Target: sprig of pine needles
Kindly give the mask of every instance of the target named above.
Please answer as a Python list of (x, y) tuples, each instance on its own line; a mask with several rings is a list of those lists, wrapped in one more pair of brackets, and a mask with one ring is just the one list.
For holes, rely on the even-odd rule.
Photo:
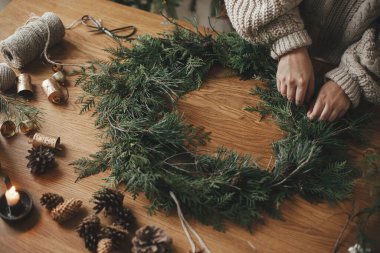
[(12, 95), (8, 95), (0, 92), (0, 121), (10, 120), (14, 121), (16, 125), (23, 121), (28, 121), (32, 122), (35, 126), (39, 127), (42, 119), (40, 110), (28, 104), (23, 100)]

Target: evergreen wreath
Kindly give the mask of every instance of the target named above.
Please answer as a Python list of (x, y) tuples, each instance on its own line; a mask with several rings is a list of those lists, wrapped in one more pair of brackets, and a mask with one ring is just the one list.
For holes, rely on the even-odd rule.
[[(356, 136), (360, 125), (366, 120), (368, 115), (359, 118), (349, 116), (337, 122), (311, 122), (306, 116), (306, 108), (300, 108), (290, 103), (277, 92), (275, 82), (276, 62), (269, 57), (269, 47), (249, 44), (235, 33), (214, 34), (208, 31), (190, 30), (175, 23), (174, 31), (155, 37), (147, 35), (138, 37), (129, 48), (121, 44), (116, 48), (107, 50), (112, 56), (109, 61), (95, 61), (91, 69), (83, 69), (77, 83), (85, 92), (77, 101), (83, 105), (81, 113), (93, 109), (96, 117), (95, 126), (102, 131), (104, 142), (100, 151), (72, 163), (80, 179), (105, 171), (111, 171), (107, 181), (110, 185), (124, 185), (134, 198), (142, 191), (151, 202), (149, 209), (151, 213), (157, 210), (171, 210), (176, 207), (169, 194), (170, 190), (175, 193), (184, 210), (206, 224), (211, 224), (218, 229), (223, 229), (223, 219), (230, 219), (249, 229), (266, 212), (276, 217), (282, 217), (278, 207), (283, 200), (297, 194), (310, 201), (340, 201), (350, 196), (356, 178), (360, 175), (359, 171), (347, 163), (346, 137)], [(201, 88), (203, 80), (213, 65), (220, 65), (235, 70), (243, 79), (259, 78), (268, 82), (267, 87), (253, 90), (262, 100), (261, 104), (246, 109), (266, 115), (271, 113), (278, 126), (287, 134), (284, 138), (273, 143), (275, 162), (272, 171), (262, 168), (248, 156), (223, 148), (218, 149), (215, 155), (197, 155), (197, 148), (207, 142), (209, 135), (202, 128), (184, 123), (181, 114), (176, 107), (176, 102), (186, 93)]]

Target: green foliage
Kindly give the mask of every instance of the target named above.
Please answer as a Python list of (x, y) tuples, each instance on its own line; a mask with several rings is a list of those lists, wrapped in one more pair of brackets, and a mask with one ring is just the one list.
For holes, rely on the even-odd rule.
[[(219, 229), (223, 229), (223, 219), (230, 219), (250, 229), (255, 222), (261, 218), (264, 211), (276, 217), (280, 217), (279, 207), (282, 201), (298, 193), (310, 201), (338, 201), (348, 197), (358, 173), (346, 161), (346, 147), (342, 144), (345, 137), (358, 127), (362, 120), (348, 118), (335, 123), (309, 121), (305, 115), (306, 108), (299, 108), (287, 102), (276, 90), (273, 78), (275, 71), (275, 62), (269, 58), (267, 46), (255, 46), (248, 43), (235, 34), (229, 33), (216, 36), (194, 32), (176, 25), (173, 32), (163, 34), (159, 37), (146, 36), (138, 37), (130, 47), (121, 46), (107, 50), (113, 56), (109, 62), (94, 62), (94, 68), (82, 72), (79, 82), (85, 93), (80, 99), (83, 104), (82, 112), (94, 108), (97, 128), (102, 131), (105, 142), (100, 151), (88, 158), (83, 158), (73, 162), (80, 179), (110, 169), (110, 176), (105, 180), (112, 185), (123, 184), (134, 197), (143, 191), (152, 204), (148, 210), (152, 213), (160, 209), (168, 211), (176, 207), (168, 192), (174, 192), (186, 212)], [(261, 168), (248, 156), (221, 148), (213, 155), (197, 155), (197, 148), (205, 144), (209, 135), (200, 128), (184, 123), (175, 103), (183, 95), (202, 86), (202, 81), (215, 63), (234, 69), (243, 78), (259, 77), (269, 79), (267, 88), (258, 88), (255, 92), (263, 101), (252, 109), (267, 114), (272, 113), (274, 119), (287, 136), (273, 144), (275, 164), (271, 172)]]
[(23, 121), (31, 121), (35, 126), (39, 127), (41, 122), (41, 112), (36, 108), (27, 104), (25, 101), (12, 95), (7, 95), (0, 92), (0, 121), (10, 120), (14, 121), (16, 125)]
[(161, 11), (165, 10), (166, 12), (170, 17), (177, 18), (176, 6), (177, 8), (183, 0), (148, 0), (144, 1), (140, 0), (112, 0), (115, 2), (122, 3), (122, 4), (138, 8), (147, 11), (151, 11), (156, 13), (160, 13)]
[(364, 177), (372, 184), (373, 198), (372, 203), (368, 206), (360, 210), (353, 216), (357, 218), (357, 228), (358, 226), (357, 235), (357, 242), (361, 247), (363, 249), (363, 253), (368, 253), (372, 252), (368, 249), (375, 240), (375, 238), (371, 238), (367, 230), (369, 224), (368, 224), (371, 218), (377, 216), (375, 215), (380, 215), (380, 154), (375, 153), (365, 155), (365, 164), (367, 168), (367, 173)]

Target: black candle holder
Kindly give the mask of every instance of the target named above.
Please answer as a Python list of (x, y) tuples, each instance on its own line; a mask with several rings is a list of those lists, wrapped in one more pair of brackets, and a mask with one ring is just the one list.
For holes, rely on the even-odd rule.
[(19, 196), (20, 194), (20, 199), (18, 203), (14, 206), (9, 206), (7, 202), (5, 194), (2, 195), (0, 199), (0, 217), (6, 221), (11, 222), (20, 220), (26, 217), (31, 211), (33, 206), (33, 202), (30, 194), (26, 191), (22, 190), (18, 190)]

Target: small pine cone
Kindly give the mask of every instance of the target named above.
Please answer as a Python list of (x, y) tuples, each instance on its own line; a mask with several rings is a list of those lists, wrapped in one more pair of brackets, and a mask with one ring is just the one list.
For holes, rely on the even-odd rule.
[(93, 198), (93, 202), (95, 203), (95, 207), (93, 209), (98, 213), (102, 211), (104, 209), (106, 215), (112, 213), (116, 210), (122, 207), (123, 203), (124, 196), (121, 192), (107, 188), (104, 188), (94, 193)]
[(90, 215), (86, 217), (82, 220), (82, 221), (78, 226), (76, 230), (78, 233), (80, 237), (85, 238), (87, 235), (92, 234), (99, 234), (101, 227), (100, 220), (98, 216), (94, 215)]
[(113, 243), (114, 248), (119, 248), (123, 241), (124, 240), (125, 240), (128, 234), (128, 231), (124, 229), (120, 226), (115, 224), (112, 224), (112, 225), (102, 228), (102, 234), (104, 238), (108, 238), (112, 240), (112, 245)]
[(55, 160), (54, 155), (51, 149), (47, 147), (40, 146), (27, 151), (30, 153), (26, 157), (29, 161), (26, 167), (31, 169), (31, 173), (36, 174), (43, 174), (45, 171), (54, 167), (54, 162)]
[(231, 181), (231, 184), (236, 187), (243, 188), (246, 184), (247, 183), (246, 178), (245, 178), (241, 175), (240, 174), (235, 176), (234, 176)]
[(46, 207), (46, 209), (50, 211), (60, 204), (64, 202), (64, 201), (63, 197), (57, 194), (53, 193), (45, 193), (41, 196), (40, 201), (41, 205)]
[(105, 239), (101, 239), (98, 243), (97, 248), (97, 253), (110, 253), (112, 251), (113, 247), (112, 240), (108, 238), (103, 238)]
[(133, 244), (132, 253), (167, 253), (171, 252), (172, 239), (166, 235), (165, 231), (155, 226), (144, 226), (136, 231), (136, 234), (132, 241)]
[(77, 199), (71, 199), (69, 200), (64, 202), (60, 204), (55, 208), (51, 211), (52, 218), (56, 221), (60, 223), (65, 221), (71, 218), (79, 211), (81, 206), (82, 206), (82, 201)]
[(85, 247), (92, 252), (97, 252), (98, 244), (101, 239), (101, 235), (99, 234), (90, 234), (85, 237), (84, 236)]
[(129, 231), (135, 226), (135, 221), (136, 221), (135, 217), (132, 213), (130, 209), (126, 207), (122, 207), (114, 211), (114, 212), (112, 215), (114, 218), (115, 223), (121, 226)]

